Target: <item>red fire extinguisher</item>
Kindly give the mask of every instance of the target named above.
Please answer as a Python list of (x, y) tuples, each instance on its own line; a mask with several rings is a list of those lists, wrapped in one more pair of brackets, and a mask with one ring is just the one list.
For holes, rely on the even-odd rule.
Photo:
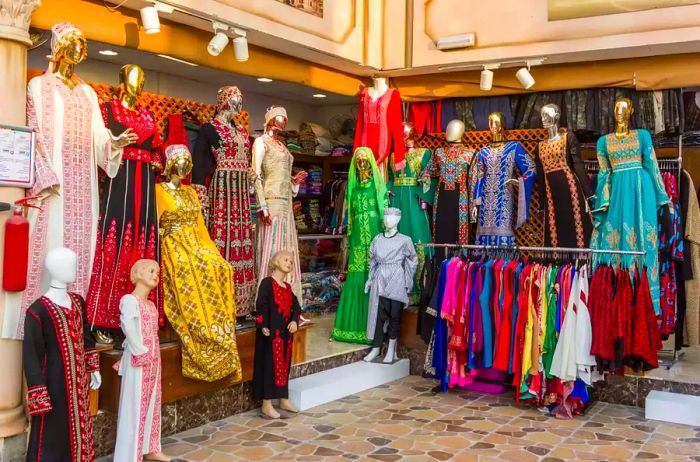
[(23, 212), (25, 207), (29, 207), (40, 208), (28, 203), (29, 200), (35, 199), (35, 197), (26, 197), (15, 202), (12, 208), (14, 214), (5, 222), (3, 273), (2, 290), (14, 292), (23, 291), (26, 287), (28, 263), (29, 239), (29, 222), (24, 216)]

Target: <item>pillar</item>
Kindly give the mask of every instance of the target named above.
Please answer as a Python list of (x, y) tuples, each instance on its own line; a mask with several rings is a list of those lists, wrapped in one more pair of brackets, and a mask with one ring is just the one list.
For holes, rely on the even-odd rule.
[[(0, 78), (0, 124), (26, 125), (26, 88), (27, 50), (31, 42), (28, 32), (31, 15), (40, 4), (41, 0), (0, 0)], [(25, 430), (26, 424), (23, 401), (23, 382), (21, 354), (21, 342), (16, 340), (0, 339), (0, 431), (0, 462), (13, 462), (23, 460), (24, 456), (26, 436)], [(12, 202), (24, 195), (24, 190), (18, 188), (0, 187), (0, 201)], [(0, 262), (2, 258), (4, 236), (4, 224), (9, 215), (5, 212), (0, 214)], [(0, 324), (3, 318), (2, 314), (4, 295), (0, 290)], [(2, 269), (0, 264), (0, 277)]]

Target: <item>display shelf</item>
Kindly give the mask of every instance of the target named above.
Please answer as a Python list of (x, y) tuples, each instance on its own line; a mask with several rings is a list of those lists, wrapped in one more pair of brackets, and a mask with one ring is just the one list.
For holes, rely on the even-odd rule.
[(305, 233), (299, 232), (298, 240), (310, 240), (333, 239), (344, 239), (346, 236), (343, 234), (336, 235), (332, 234), (312, 233)]

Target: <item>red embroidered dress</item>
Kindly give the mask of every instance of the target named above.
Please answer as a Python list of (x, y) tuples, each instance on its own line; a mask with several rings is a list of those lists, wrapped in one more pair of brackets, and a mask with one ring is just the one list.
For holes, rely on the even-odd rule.
[[(125, 148), (121, 165), (116, 177), (105, 181), (102, 198), (101, 214), (91, 280), (87, 297), (88, 317), (91, 326), (116, 330), (120, 327), (119, 308), (121, 297), (134, 289), (130, 281), (130, 269), (137, 260), (145, 258), (159, 261), (159, 244), (155, 200), (155, 178), (154, 169), (160, 170), (162, 166), (161, 155), (161, 140), (152, 114), (143, 107), (131, 112), (116, 98), (102, 107), (103, 114), (107, 127), (117, 136), (130, 127), (138, 136), (137, 144)], [(151, 298), (159, 309), (161, 325), (163, 321), (162, 301), (158, 296), (158, 291), (152, 291)]]
[(91, 373), (99, 370), (98, 356), (95, 347), (95, 342), (87, 325), (84, 302), (80, 296), (70, 293), (71, 308), (60, 307), (46, 297), (41, 297), (28, 308), (24, 322), (23, 365), (28, 388), (27, 401), (31, 424), (26, 460), (33, 462), (94, 462), (94, 455), (92, 440), (92, 421), (89, 408), (89, 382)]
[(368, 92), (368, 88), (364, 88), (361, 92), (354, 143), (354, 149), (361, 147), (366, 147), (372, 150), (378, 165), (382, 165), (386, 161), (393, 148), (395, 168), (397, 171), (403, 169), (405, 165), (405, 150), (402, 125), (403, 119), (400, 94), (396, 89), (390, 88), (379, 98), (373, 99)]
[(249, 178), (249, 162), (248, 155), (251, 146), (248, 133), (244, 127), (237, 125), (233, 127), (215, 119), (201, 127), (194, 149), (192, 183), (200, 196), (204, 195), (209, 206), (208, 215), (204, 217), (208, 225), (209, 234), (223, 257), (231, 264), (234, 270), (237, 316), (244, 316), (250, 313), (253, 309), (256, 286), (255, 263), (255, 244), (250, 205)]
[[(299, 322), (299, 318), (301, 311), (299, 303), (292, 290), (291, 285), (285, 282), (283, 287), (270, 276), (261, 281), (256, 302), (256, 315), (257, 325), (253, 380), (253, 390), (255, 400), (288, 398), (288, 380), (291, 363), (293, 336), (288, 330), (289, 323), (293, 321)], [(269, 329), (271, 335), (265, 336), (262, 332), (263, 327)]]

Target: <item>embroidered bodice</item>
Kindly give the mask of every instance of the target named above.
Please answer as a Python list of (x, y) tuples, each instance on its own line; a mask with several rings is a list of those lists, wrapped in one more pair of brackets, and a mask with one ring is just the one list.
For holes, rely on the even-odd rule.
[(167, 194), (165, 198), (167, 202), (167, 208), (164, 210), (159, 210), (159, 224), (163, 238), (173, 232), (186, 227), (196, 227), (198, 224), (198, 218), (201, 212), (200, 205), (196, 192), (192, 187), (185, 185), (180, 185), (180, 187), (175, 189), (170, 188), (167, 184), (159, 184), (158, 187), (163, 189)]
[(216, 169), (220, 171), (224, 170), (243, 171), (247, 173), (249, 168), (248, 153), (250, 149), (250, 142), (247, 130), (243, 127), (239, 125), (232, 126), (224, 123), (217, 119), (213, 119), (211, 123), (218, 132), (220, 139), (220, 143), (218, 147), (211, 147), (216, 160)]
[(135, 145), (131, 145), (124, 148), (123, 159), (141, 161), (154, 164), (159, 167), (161, 166), (160, 149), (162, 142), (152, 113), (143, 107), (139, 107), (134, 111), (124, 107), (119, 99), (113, 98), (110, 102), (102, 106), (102, 111), (106, 126), (117, 136), (128, 128), (138, 135), (138, 139)]
[(547, 173), (559, 170), (568, 170), (569, 168), (566, 156), (566, 134), (562, 134), (558, 139), (553, 142), (543, 141), (539, 143), (539, 157), (543, 167), (544, 173)]
[(284, 144), (279, 141), (274, 139), (267, 135), (263, 135), (262, 138), (266, 147), (266, 151), (262, 163), (263, 190), (265, 199), (284, 199), (291, 200), (292, 194), (292, 188), (291, 177), (292, 173), (293, 157)]
[(456, 183), (463, 187), (467, 186), (470, 169), (470, 166), (474, 157), (474, 152), (461, 144), (449, 144), (446, 150), (442, 148), (437, 149), (430, 164), (425, 170), (423, 174), (424, 179), (428, 180), (431, 177), (439, 177), (440, 184), (444, 184), (445, 190), (454, 190)]
[(613, 133), (606, 135), (607, 157), (613, 172), (628, 169), (642, 168), (642, 154), (637, 130), (632, 130), (627, 137), (619, 138)]

